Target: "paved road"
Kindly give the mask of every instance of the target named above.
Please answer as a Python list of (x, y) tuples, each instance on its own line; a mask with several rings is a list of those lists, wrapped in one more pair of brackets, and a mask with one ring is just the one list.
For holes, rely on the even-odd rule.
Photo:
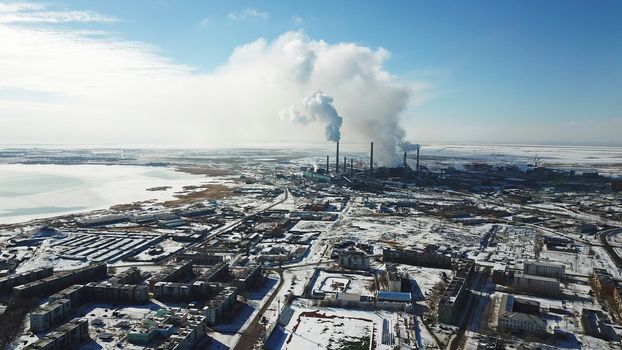
[(609, 242), (607, 237), (618, 234), (622, 234), (622, 228), (611, 229), (602, 231), (598, 233), (601, 241), (605, 249), (611, 258), (618, 268), (622, 268), (622, 258), (618, 255), (613, 246)]
[(233, 348), (233, 350), (252, 349), (257, 342), (261, 336), (264, 325), (260, 323), (262, 317), (266, 311), (271, 305), (276, 296), (278, 295), (280, 290), (283, 285), (284, 281), (282, 270), (277, 270), (280, 278), (279, 284), (275, 290), (267, 301), (259, 311), (251, 323), (248, 327), (242, 334), (236, 345)]

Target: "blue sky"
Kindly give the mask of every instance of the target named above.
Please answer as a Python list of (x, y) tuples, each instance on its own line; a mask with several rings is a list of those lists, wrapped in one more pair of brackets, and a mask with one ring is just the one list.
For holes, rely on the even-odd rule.
[[(209, 74), (225, 65), (235, 48), (263, 37), (269, 42), (290, 31), (301, 31), (309, 38), (333, 44), (351, 43), (374, 50), (385, 48), (391, 56), (383, 62), (383, 68), (398, 81), (418, 82), (426, 86), (400, 114), (403, 125), (409, 135), (428, 141), (485, 142), (512, 142), (615, 143), (615, 135), (607, 133), (603, 139), (596, 135), (622, 126), (622, 2), (618, 1), (341, 1), (215, 1), (207, 2), (185, 1), (142, 1), (47, 1), (57, 10), (84, 10), (112, 17), (115, 21), (67, 22), (63, 27), (98, 29), (106, 32), (108, 40), (130, 41), (153, 46), (160, 57), (176, 65), (185, 65), (198, 74)], [(526, 125), (533, 125), (533, 135), (526, 135), (531, 129)]]

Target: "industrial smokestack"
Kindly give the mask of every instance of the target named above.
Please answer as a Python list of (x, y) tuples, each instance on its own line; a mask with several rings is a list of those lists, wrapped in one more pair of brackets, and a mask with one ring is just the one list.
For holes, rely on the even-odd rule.
[(337, 141), (336, 144), (336, 173), (339, 172), (340, 169), (339, 164), (339, 141)]
[(407, 167), (407, 152), (405, 151), (403, 155), (403, 166), (405, 170)]
[(346, 157), (344, 155), (343, 164), (343, 172), (346, 173), (347, 171)]
[(353, 158), (351, 158), (350, 161), (350, 175), (352, 178), (353, 174)]
[(416, 172), (418, 175), (419, 171), (419, 148), (417, 148), (416, 161)]
[(370, 177), (373, 177), (373, 158), (374, 144), (375, 143), (371, 142), (370, 160)]
[(329, 174), (329, 157), (327, 154), (326, 159), (326, 174)]

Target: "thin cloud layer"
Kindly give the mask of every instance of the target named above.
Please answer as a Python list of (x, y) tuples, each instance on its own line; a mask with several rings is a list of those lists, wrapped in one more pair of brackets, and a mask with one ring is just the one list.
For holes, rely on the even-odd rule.
[(0, 23), (10, 24), (15, 23), (25, 24), (32, 23), (47, 23), (52, 24), (76, 22), (92, 22), (109, 23), (118, 21), (116, 18), (89, 11), (59, 10), (50, 10), (48, 4), (34, 3), (0, 3)]

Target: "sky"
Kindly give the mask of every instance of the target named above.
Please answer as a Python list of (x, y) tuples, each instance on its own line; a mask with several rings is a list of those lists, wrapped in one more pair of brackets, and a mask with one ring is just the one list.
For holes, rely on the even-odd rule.
[(188, 1), (142, 0), (13, 2), (0, 0), (0, 144), (48, 144), (161, 145), (179, 147), (247, 146), (269, 144), (328, 143), (328, 130), (340, 130), (341, 143), (365, 143), (373, 139), (388, 156), (408, 142), (622, 145), (622, 2), (618, 1), (368, 1)]

